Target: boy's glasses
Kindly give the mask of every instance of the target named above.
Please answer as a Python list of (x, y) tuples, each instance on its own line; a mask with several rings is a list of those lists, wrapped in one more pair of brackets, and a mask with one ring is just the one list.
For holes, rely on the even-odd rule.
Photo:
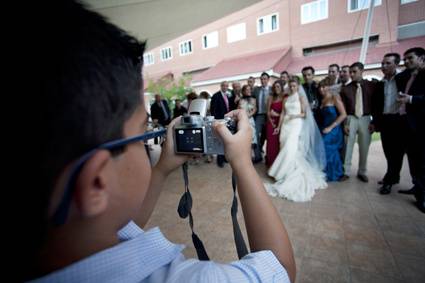
[[(79, 173), (87, 160), (88, 160), (99, 150), (109, 150), (109, 151), (120, 148), (132, 143), (143, 141), (145, 142), (151, 139), (158, 138), (164, 136), (166, 132), (166, 129), (159, 129), (161, 130), (150, 131), (143, 134), (126, 138), (115, 140), (102, 144), (81, 156), (73, 166), (70, 172), (61, 201), (53, 216), (53, 221), (55, 225), (59, 226), (65, 223), (68, 215), (69, 208), (72, 198), (76, 180)], [(149, 158), (149, 151), (145, 143), (145, 147)]]

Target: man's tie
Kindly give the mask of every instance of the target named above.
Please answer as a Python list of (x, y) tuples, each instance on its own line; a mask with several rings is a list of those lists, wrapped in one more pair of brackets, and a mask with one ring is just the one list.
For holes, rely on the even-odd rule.
[(266, 89), (263, 87), (262, 87), (260, 92), (259, 107), (259, 113), (263, 114), (265, 112), (264, 109), (264, 101), (265, 93)]
[(160, 105), (162, 109), (164, 116), (164, 120), (167, 121), (168, 121), (169, 117), (169, 116), (165, 108), (165, 106), (162, 100), (160, 104)]
[(363, 115), (363, 100), (362, 89), (360, 83), (357, 83), (357, 88), (355, 100), (355, 115), (357, 118), (361, 118)]
[(226, 94), (227, 93), (223, 93), (222, 95), (225, 103), (226, 105), (226, 113), (229, 112), (229, 103), (228, 98)]

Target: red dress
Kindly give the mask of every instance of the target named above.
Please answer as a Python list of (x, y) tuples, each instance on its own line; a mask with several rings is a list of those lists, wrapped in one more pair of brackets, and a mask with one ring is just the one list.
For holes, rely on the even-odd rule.
[[(280, 149), (279, 146), (279, 134), (277, 134), (273, 135), (274, 129), (272, 125), (268, 119), (266, 126), (266, 136), (267, 140), (266, 149), (266, 166), (270, 167), (273, 163), (278, 154)], [(278, 113), (282, 113), (282, 100), (278, 100), (271, 103), (271, 109)], [(280, 117), (272, 117), (273, 122), (275, 126), (278, 126)]]

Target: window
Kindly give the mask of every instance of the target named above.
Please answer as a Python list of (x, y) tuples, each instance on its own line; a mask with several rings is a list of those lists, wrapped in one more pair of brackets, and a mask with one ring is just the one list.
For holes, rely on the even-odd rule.
[(180, 46), (180, 55), (182, 56), (193, 53), (192, 52), (192, 40), (188, 40), (188, 41), (181, 42), (179, 46)]
[(161, 60), (164, 61), (172, 59), (172, 47), (168, 47), (161, 49)]
[[(368, 9), (370, 4), (370, 0), (348, 0), (348, 12), (354, 12), (365, 9)], [(375, 0), (375, 6), (381, 5), (382, 0)]]
[(401, 0), (401, 4), (403, 5), (404, 4), (413, 3), (411, 2), (415, 2), (418, 0)]
[(210, 33), (203, 36), (202, 41), (202, 45), (204, 49), (206, 49), (216, 47), (218, 46), (218, 32), (216, 31), (211, 33)]
[(245, 23), (241, 23), (241, 24), (234, 25), (228, 28), (227, 29), (227, 42), (229, 43), (238, 41), (243, 40), (246, 38), (246, 27)]
[(318, 0), (305, 4), (301, 5), (301, 24), (305, 24), (321, 20), (328, 18), (328, 0)]
[(143, 60), (145, 66), (154, 64), (154, 57), (153, 53), (146, 53), (145, 55), (144, 53)]
[(262, 17), (257, 20), (257, 35), (259, 35), (276, 31), (279, 29), (279, 18), (277, 13), (275, 14), (269, 15)]

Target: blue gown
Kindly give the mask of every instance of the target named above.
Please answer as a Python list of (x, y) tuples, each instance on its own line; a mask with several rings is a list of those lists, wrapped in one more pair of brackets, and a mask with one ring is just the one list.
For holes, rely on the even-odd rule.
[(325, 106), (320, 109), (321, 119), (319, 127), (321, 131), (326, 153), (326, 157), (327, 161), (326, 169), (327, 181), (337, 181), (343, 174), (343, 167), (341, 158), (340, 151), (343, 145), (343, 133), (342, 129), (340, 125), (332, 129), (332, 131), (327, 134), (323, 134), (323, 129), (329, 126), (335, 121), (338, 116), (337, 110), (335, 106)]

